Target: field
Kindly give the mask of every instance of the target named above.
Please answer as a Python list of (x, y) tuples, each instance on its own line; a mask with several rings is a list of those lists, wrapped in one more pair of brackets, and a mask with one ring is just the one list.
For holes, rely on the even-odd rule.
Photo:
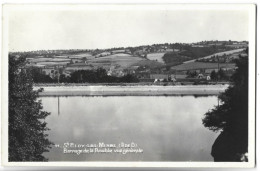
[(147, 58), (150, 60), (153, 60), (161, 63), (165, 63), (162, 57), (163, 57), (165, 53), (149, 53), (151, 54), (147, 54)]
[(155, 61), (153, 61), (145, 59), (143, 60), (142, 60), (138, 62), (133, 64), (132, 66), (149, 66), (151, 68), (156, 68), (161, 67), (164, 65), (162, 63)]
[(70, 61), (70, 59), (66, 58), (36, 58), (28, 60), (31, 62), (37, 62), (35, 63), (42, 62), (61, 62)]
[(89, 53), (80, 53), (78, 54), (68, 55), (68, 56), (81, 57), (81, 58), (86, 57), (91, 57), (93, 55)]
[(114, 50), (111, 52), (116, 53), (124, 53), (126, 51), (123, 49), (121, 50)]
[(37, 65), (43, 65), (47, 66), (60, 65), (65, 65), (69, 63), (69, 61), (67, 62), (38, 62)]
[(91, 64), (96, 65), (100, 65), (101, 68), (102, 66), (103, 65), (117, 65), (123, 68), (126, 68), (139, 61), (143, 60), (143, 59), (139, 57), (135, 57), (127, 54), (113, 54), (115, 55), (104, 56), (106, 57), (101, 57), (89, 60), (88, 63)]
[(35, 63), (39, 66), (48, 66), (61, 65), (65, 65), (71, 62), (71, 59), (74, 62), (83, 62), (81, 61), (84, 57), (85, 58), (88, 60), (94, 59), (96, 58), (89, 53), (80, 53), (78, 54), (69, 54), (61, 55), (57, 56), (49, 57), (38, 56), (34, 58), (27, 58), (28, 61), (34, 63)]
[(41, 65), (49, 66), (60, 65), (67, 65), (65, 64), (69, 63), (69, 61), (65, 62), (39, 62), (36, 64)]
[(83, 57), (75, 55), (72, 55), (68, 57), (71, 59), (81, 59), (86, 58), (88, 61), (90, 59), (94, 59), (96, 57), (92, 56), (85, 56)]
[[(85, 58), (87, 64), (92, 66), (93, 68), (97, 68), (101, 67), (108, 70), (112, 67), (115, 69), (125, 69), (134, 66), (147, 66), (150, 68), (171, 67), (172, 69), (181, 70), (209, 69), (213, 69), (218, 68), (218, 63), (200, 62), (195, 62), (193, 57), (183, 56), (179, 53), (173, 52), (169, 52), (167, 53), (163, 52), (153, 53), (147, 54), (147, 60), (146, 58), (134, 56), (120, 51), (119, 49), (116, 54), (112, 54), (108, 51), (102, 52), (102, 56), (98, 55), (94, 56), (90, 53), (86, 52), (85, 53), (67, 54), (50, 57), (39, 56), (31, 58), (28, 58), (28, 61), (34, 63), (34, 65), (43, 66), (53, 66), (57, 65), (61, 66), (61, 65), (65, 66), (71, 62), (80, 64), (85, 63)], [(218, 55), (220, 56), (225, 54), (230, 55), (238, 53), (244, 49), (236, 49), (232, 50), (213, 54), (214, 55)], [(220, 63), (220, 67), (230, 68), (234, 68), (236, 64), (230, 63)], [(212, 56), (210, 55), (202, 58), (208, 58)]]
[[(177, 66), (171, 67), (171, 69), (178, 70), (188, 70), (205, 69), (211, 69), (218, 68), (218, 63), (212, 63), (196, 62), (191, 62), (189, 63), (185, 63)], [(229, 68), (235, 68), (235, 64), (233, 63), (220, 63), (219, 66), (221, 69), (222, 67)]]
[(95, 58), (95, 57), (91, 55), (93, 54), (87, 53), (79, 53), (77, 54), (67, 54), (56, 56), (53, 57), (55, 58), (59, 58), (74, 59), (80, 59), (84, 58), (89, 59)]
[(69, 58), (69, 55), (60, 55), (58, 56), (53, 56), (53, 58)]
[(128, 54), (122, 53), (117, 53), (119, 54), (108, 55), (110, 56), (98, 57), (103, 59), (110, 58), (108, 59), (113, 58), (114, 59), (124, 57), (133, 57), (133, 56)]
[(103, 52), (98, 54), (97, 53), (96, 57), (100, 57), (110, 55), (112, 53), (108, 52)]

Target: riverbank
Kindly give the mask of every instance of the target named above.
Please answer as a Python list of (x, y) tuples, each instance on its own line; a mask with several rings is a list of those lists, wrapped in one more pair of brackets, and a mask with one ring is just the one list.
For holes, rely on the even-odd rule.
[(217, 95), (222, 92), (226, 90), (229, 84), (218, 84), (216, 85), (195, 85), (161, 86), (156, 85), (150, 86), (34, 86), (34, 89), (44, 88), (44, 91), (39, 94), (41, 96), (155, 96), (166, 95), (170, 96), (177, 95)]

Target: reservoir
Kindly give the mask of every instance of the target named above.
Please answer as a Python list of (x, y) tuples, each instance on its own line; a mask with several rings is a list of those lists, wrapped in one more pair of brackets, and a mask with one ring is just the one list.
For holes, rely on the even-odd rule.
[[(190, 96), (66, 96), (46, 96), (40, 98), (43, 105), (43, 110), (51, 113), (45, 120), (49, 129), (51, 130), (47, 131), (49, 140), (55, 144), (50, 151), (43, 154), (51, 161), (213, 161), (211, 154), (211, 147), (218, 135), (203, 126), (202, 121), (204, 114), (218, 104), (218, 100), (217, 96), (202, 96), (200, 97), (188, 95)], [(92, 153), (84, 153), (76, 150), (86, 150), (92, 147), (101, 145), (108, 148), (100, 148)], [(122, 149), (127, 149), (126, 153), (119, 153), (114, 146), (127, 146)], [(135, 149), (128, 148), (128, 144), (133, 144)], [(70, 145), (70, 148), (62, 148)], [(85, 146), (82, 148), (75, 145)]]

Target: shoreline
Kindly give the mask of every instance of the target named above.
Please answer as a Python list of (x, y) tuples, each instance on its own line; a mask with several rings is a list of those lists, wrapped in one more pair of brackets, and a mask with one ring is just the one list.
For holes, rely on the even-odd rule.
[(34, 91), (40, 88), (44, 88), (44, 91), (39, 93), (39, 97), (48, 96), (159, 96), (192, 95), (205, 95), (203, 96), (212, 95), (217, 95), (220, 93), (225, 91), (229, 85), (227, 84), (223, 85), (217, 84), (219, 85), (190, 85), (168, 86), (160, 86), (156, 85), (150, 86), (97, 86), (42, 86), (34, 86)]

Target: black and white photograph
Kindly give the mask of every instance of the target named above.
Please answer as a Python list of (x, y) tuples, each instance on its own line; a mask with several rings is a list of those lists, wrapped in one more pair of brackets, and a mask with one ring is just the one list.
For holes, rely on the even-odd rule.
[(3, 16), (2, 98), (2, 163), (7, 166), (84, 166), (159, 167), (238, 167), (249, 168), (255, 166), (255, 119), (256, 39), (256, 5), (250, 4), (103, 4), (3, 4)]

